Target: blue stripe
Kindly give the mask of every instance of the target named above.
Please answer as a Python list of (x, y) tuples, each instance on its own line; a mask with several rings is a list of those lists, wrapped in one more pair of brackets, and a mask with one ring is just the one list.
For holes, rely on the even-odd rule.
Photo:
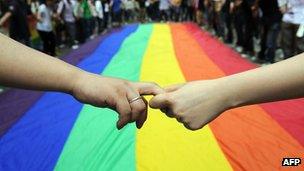
[[(48, 92), (21, 118), (19, 122), (14, 125), (0, 140), (0, 170), (53, 170), (59, 157), (65, 143), (83, 105), (78, 102), (71, 96), (62, 93)], [(125, 28), (120, 32), (113, 34), (104, 40), (92, 55), (80, 63), (78, 66), (79, 67), (90, 72), (100, 74), (111, 59), (118, 51), (124, 39), (137, 29), (137, 25), (132, 25)]]

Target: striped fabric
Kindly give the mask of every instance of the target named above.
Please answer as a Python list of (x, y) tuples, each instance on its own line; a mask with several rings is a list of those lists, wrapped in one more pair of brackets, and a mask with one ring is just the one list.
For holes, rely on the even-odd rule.
[[(66, 94), (51, 92), (46, 93), (17, 90), (11, 90), (0, 95), (0, 170), (53, 170), (64, 171), (89, 170), (109, 170), (126, 171), (130, 170), (172, 171), (205, 170), (209, 171), (238, 170), (304, 170), (304, 164), (294, 167), (282, 167), (282, 158), (287, 157), (295, 157), (304, 159), (304, 100), (302, 99), (237, 108), (226, 112), (209, 125), (195, 132), (187, 130), (180, 124), (174, 120), (167, 117), (159, 111), (150, 109), (148, 119), (144, 126), (141, 130), (137, 130), (134, 124), (130, 124), (120, 131), (115, 128), (117, 115), (114, 111), (81, 104), (72, 97)], [(255, 68), (256, 66), (243, 59), (235, 52), (218, 41), (195, 25), (190, 23), (183, 24), (162, 24), (130, 25), (105, 36), (90, 42), (66, 57), (65, 60), (72, 63), (85, 70), (102, 75), (122, 78), (133, 81), (153, 81), (162, 86), (200, 79), (212, 79)]]

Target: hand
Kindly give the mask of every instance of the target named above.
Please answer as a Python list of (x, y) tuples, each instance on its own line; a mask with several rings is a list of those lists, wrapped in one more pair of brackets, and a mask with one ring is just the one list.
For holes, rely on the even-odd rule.
[(196, 130), (201, 128), (208, 123), (213, 120), (230, 107), (227, 98), (225, 90), (221, 86), (218, 82), (214, 80), (208, 81), (200, 81), (190, 82), (185, 84), (181, 84), (172, 86), (165, 89), (166, 93), (160, 94), (152, 98), (149, 104), (151, 108), (161, 109), (167, 116), (176, 118), (178, 122), (183, 123), (185, 127), (191, 130)]
[(117, 111), (119, 114), (119, 119), (117, 123), (117, 128), (120, 129), (124, 127), (128, 123), (132, 122), (136, 122), (137, 128), (141, 128), (146, 120), (147, 118), (147, 101), (143, 97), (131, 103), (130, 104), (130, 100), (143, 95), (155, 95), (163, 92), (163, 90), (153, 83), (136, 83), (130, 82), (126, 80), (104, 77), (97, 75), (89, 73), (84, 73), (75, 80), (72, 91), (72, 95), (78, 100), (84, 103), (87, 103), (99, 107), (107, 107)]

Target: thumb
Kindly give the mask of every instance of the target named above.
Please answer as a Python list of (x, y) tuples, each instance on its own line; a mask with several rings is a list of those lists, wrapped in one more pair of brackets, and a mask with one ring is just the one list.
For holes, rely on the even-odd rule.
[(168, 98), (168, 93), (162, 93), (164, 94), (160, 94), (155, 96), (149, 101), (149, 105), (151, 108), (158, 109), (168, 108), (169, 107), (171, 103)]
[(140, 95), (155, 95), (160, 94), (165, 92), (158, 84), (151, 82), (139, 82), (137, 83), (133, 83), (133, 84), (137, 89)]

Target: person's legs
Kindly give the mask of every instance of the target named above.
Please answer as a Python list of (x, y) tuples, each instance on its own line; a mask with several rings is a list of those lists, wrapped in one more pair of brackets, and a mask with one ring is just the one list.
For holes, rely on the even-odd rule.
[(287, 58), (292, 57), (294, 53), (293, 49), (294, 39), (293, 28), (292, 24), (284, 22), (282, 23), (282, 27), (281, 36), (282, 34), (281, 45), (284, 53), (284, 57)]
[(253, 21), (251, 16), (248, 16), (246, 19), (245, 23), (244, 38), (244, 49), (248, 54), (253, 55), (254, 53), (253, 46), (253, 42), (254, 26)]
[(243, 44), (243, 38), (242, 29), (242, 25), (239, 18), (238, 17), (237, 15), (235, 18), (235, 28), (237, 36), (237, 43), (236, 41), (237, 46), (242, 46)]
[(223, 11), (224, 29), (226, 26), (227, 30), (227, 34), (225, 36), (225, 42), (228, 43), (232, 43), (233, 41), (233, 36), (232, 25), (231, 21), (232, 23), (231, 19), (232, 21), (231, 16), (231, 14), (224, 12)]
[(275, 55), (275, 51), (277, 47), (277, 38), (279, 34), (280, 30), (280, 23), (272, 23), (274, 24), (270, 24), (267, 36), (266, 47), (267, 49), (265, 53), (265, 58), (267, 62), (273, 63), (274, 61)]
[(104, 29), (107, 29), (108, 27), (109, 18), (109, 14), (110, 13), (106, 12), (104, 14), (104, 24), (103, 25)]
[(66, 22), (65, 24), (67, 32), (68, 32), (70, 39), (70, 44), (72, 45), (76, 44), (76, 26), (74, 22)]
[(48, 49), (49, 55), (54, 56), (56, 55), (55, 50), (56, 46), (56, 42), (54, 33), (52, 31), (47, 33), (48, 43)]
[(304, 52), (304, 37), (299, 37), (301, 38), (297, 37), (296, 40), (296, 54), (300, 54), (300, 53)]
[(42, 51), (47, 54), (48, 54), (48, 46), (47, 33), (43, 31), (37, 30), (40, 37), (42, 41), (43, 45), (43, 50)]
[(265, 60), (265, 52), (267, 48), (266, 45), (268, 32), (269, 28), (267, 24), (267, 23), (264, 22), (262, 26), (262, 32), (261, 36), (262, 34), (261, 41), (261, 51), (259, 53), (258, 58), (261, 60)]

